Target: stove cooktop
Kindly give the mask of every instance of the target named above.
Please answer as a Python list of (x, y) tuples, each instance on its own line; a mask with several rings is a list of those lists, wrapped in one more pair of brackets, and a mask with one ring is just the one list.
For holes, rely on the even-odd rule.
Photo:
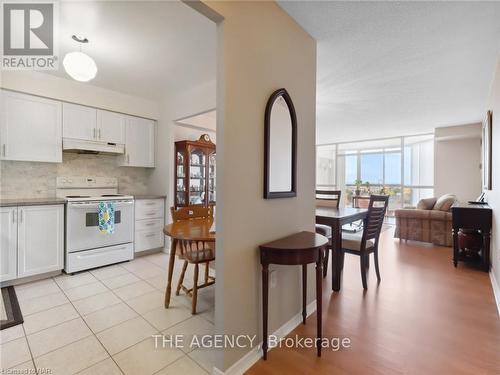
[(101, 195), (92, 196), (86, 195), (69, 195), (65, 196), (66, 200), (71, 201), (97, 201), (118, 200), (129, 200), (133, 199), (133, 196), (118, 194), (103, 194)]

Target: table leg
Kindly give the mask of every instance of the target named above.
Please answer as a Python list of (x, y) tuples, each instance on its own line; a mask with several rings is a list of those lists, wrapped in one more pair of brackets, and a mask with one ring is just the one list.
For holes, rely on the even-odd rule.
[(319, 259), (316, 264), (316, 294), (317, 316), (317, 356), (321, 358), (321, 352), (322, 330), (322, 269), (323, 265), (322, 254), (322, 249), (319, 249)]
[(263, 342), (262, 346), (263, 352), (263, 359), (267, 361), (268, 339), (268, 292), (268, 264), (262, 264), (262, 284), (263, 306), (263, 339), (262, 337)]
[(453, 247), (453, 263), (455, 268), (457, 267), (458, 263), (458, 256), (459, 252), (458, 245), (458, 229), (454, 228), (452, 229)]
[(177, 240), (172, 238), (171, 243), (169, 262), (168, 269), (167, 285), (166, 289), (164, 305), (166, 309), (167, 308), (169, 307), (171, 292), (172, 277), (174, 268), (175, 261), (175, 257), (177, 244)]
[(332, 225), (332, 289), (335, 291), (339, 291), (341, 282), (341, 250), (340, 252), (342, 241), (342, 229), (341, 225), (336, 225), (334, 228)]
[(306, 316), (307, 318), (306, 309), (307, 288), (307, 264), (303, 264), (302, 267), (302, 306), (303, 304), (302, 315), (303, 321), (302, 321), (305, 326), (306, 323)]

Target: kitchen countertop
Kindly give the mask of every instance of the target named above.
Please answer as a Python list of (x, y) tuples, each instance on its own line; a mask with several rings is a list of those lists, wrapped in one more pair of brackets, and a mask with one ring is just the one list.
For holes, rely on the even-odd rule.
[(166, 195), (153, 195), (155, 194), (149, 195), (146, 194), (142, 195), (136, 195), (132, 194), (134, 198), (134, 199), (138, 200), (147, 199), (165, 199), (166, 197)]
[(45, 205), (65, 204), (66, 200), (61, 198), (51, 197), (45, 198), (27, 198), (5, 199), (0, 199), (0, 207), (26, 206)]

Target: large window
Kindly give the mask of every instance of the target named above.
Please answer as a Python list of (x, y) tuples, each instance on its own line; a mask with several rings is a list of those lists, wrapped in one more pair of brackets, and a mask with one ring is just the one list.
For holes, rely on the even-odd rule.
[(316, 173), (317, 185), (318, 188), (329, 189), (333, 189), (336, 184), (336, 175), (335, 177), (336, 169), (335, 167), (336, 163), (336, 145), (326, 145), (324, 146), (318, 146), (317, 149)]
[[(344, 205), (352, 205), (352, 196), (359, 192), (363, 197), (372, 194), (385, 194), (390, 195), (388, 216), (393, 215), (394, 209), (406, 206), (415, 206), (419, 199), (432, 196), (434, 191), (434, 138), (432, 134), (413, 136), (399, 137), (377, 140), (333, 144), (317, 146), (317, 188), (322, 189), (342, 189)], [(367, 200), (358, 200), (360, 205), (367, 204)]]
[(434, 139), (433, 135), (420, 135), (422, 136), (404, 137), (404, 182), (404, 206), (415, 206), (421, 198), (425, 198), (432, 197), (434, 193)]
[(374, 153), (360, 154), (360, 176), (362, 181), (367, 182), (371, 184), (383, 184), (384, 180), (384, 156), (383, 152), (376, 152)]

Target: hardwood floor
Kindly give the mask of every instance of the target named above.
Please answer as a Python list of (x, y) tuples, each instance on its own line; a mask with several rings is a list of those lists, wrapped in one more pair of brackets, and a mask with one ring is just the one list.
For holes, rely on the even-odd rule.
[[(382, 232), (380, 248), (380, 269), (382, 280), (378, 286), (372, 259), (370, 263), (367, 292), (363, 292), (360, 275), (358, 257), (346, 255), (341, 292), (332, 292), (330, 271), (323, 284), (323, 336), (328, 337), (350, 337), (352, 347), (335, 352), (325, 348), (322, 358), (317, 358), (314, 349), (298, 349), (276, 348), (270, 351), (267, 362), (260, 360), (246, 374), (409, 374), (413, 375), (430, 374), (500, 374), (500, 322), (488, 274), (462, 265), (455, 269), (452, 264), (452, 248), (440, 247), (413, 242), (404, 243), (392, 238), (393, 230)], [(307, 319), (307, 326), (300, 325), (289, 336), (315, 337), (316, 313)]]

